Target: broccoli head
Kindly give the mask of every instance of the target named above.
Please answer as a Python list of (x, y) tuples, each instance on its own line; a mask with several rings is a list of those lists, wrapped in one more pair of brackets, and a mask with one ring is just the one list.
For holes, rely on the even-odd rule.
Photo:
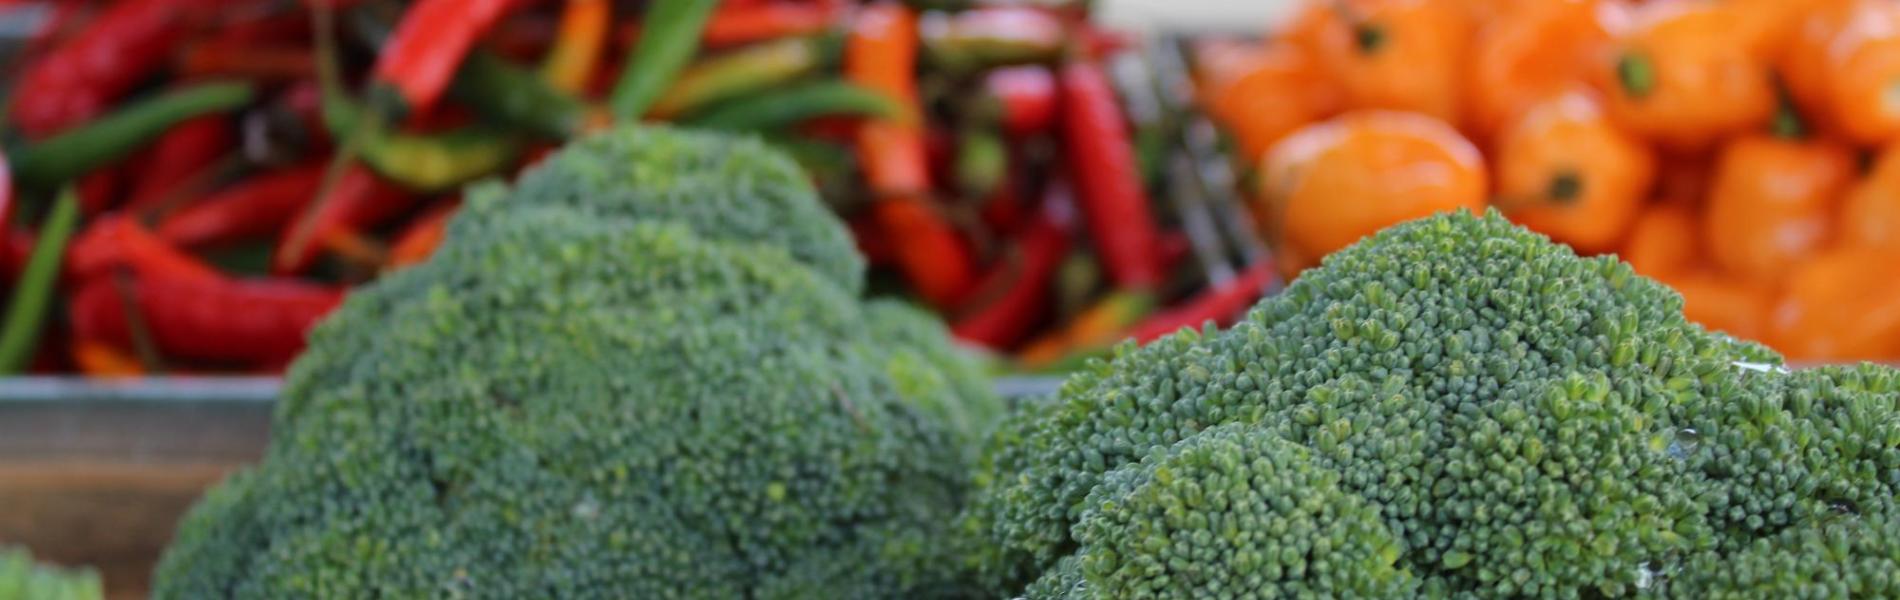
[(905, 396), (903, 386), (887, 373), (878, 341), (864, 331), (860, 303), (833, 282), (770, 246), (718, 242), (676, 223), (603, 220), (583, 211), (551, 207), (512, 209), (508, 218), (467, 224), (438, 257), (360, 290), (312, 333), (310, 347), (289, 374), (270, 449), (262, 463), (209, 493), (185, 520), (157, 572), (156, 597), (439, 596), (508, 597), (808, 597), (871, 598), (955, 591), (957, 562), (944, 543), (964, 495), (967, 469), (956, 430)]
[(788, 157), (755, 139), (653, 126), (626, 126), (577, 140), (550, 156), (516, 180), (513, 193), (498, 193), (499, 184), (486, 183), (468, 196), (472, 218), (460, 219), (451, 228), (450, 239), (473, 237), (478, 234), (456, 231), (493, 218), (508, 219), (513, 210), (539, 206), (559, 206), (602, 219), (679, 222), (703, 237), (716, 240), (775, 245), (854, 295), (862, 291), (865, 266), (851, 236), (818, 197), (809, 178)]
[[(1342, 496), (1339, 507), (1362, 506), (1380, 522), (1352, 547), (1389, 549), (1424, 597), (1621, 596), (1658, 591), (1648, 567), (1666, 570), (1705, 553), (1739, 551), (1756, 539), (1823, 516), (1828, 506), (1850, 505), (1865, 516), (1890, 510), (1900, 435), (1887, 436), (1895, 400), (1888, 368), (1782, 375), (1772, 351), (1704, 330), (1682, 319), (1680, 296), (1610, 258), (1582, 258), (1497, 216), (1459, 213), (1420, 220), (1388, 229), (1328, 258), (1227, 331), (1182, 331), (1138, 349), (1129, 344), (1071, 376), (1053, 401), (1013, 416), (997, 430), (976, 477), (980, 490), (964, 526), (989, 540), (983, 567), (994, 592), (1012, 594), (1028, 589), (1147, 590), (1215, 597), (1248, 597), (1261, 589), (1297, 593), (1312, 581), (1232, 586), (1258, 571), (1234, 563), (1241, 540), (1268, 540), (1256, 548), (1283, 553), (1287, 565), (1366, 556), (1340, 552), (1341, 540), (1317, 528), (1279, 529), (1268, 518), (1227, 519), (1234, 509), (1215, 503), (1144, 512), (1114, 501), (1123, 520), (1103, 521), (1100, 498), (1115, 498), (1131, 465), (1160, 464), (1231, 425), (1257, 431), (1306, 449), (1311, 470), (1329, 474), (1297, 493)], [(1098, 540), (1186, 539), (1214, 540), (1137, 563), (1136, 543), (1102, 544)], [(1346, 584), (1315, 595), (1386, 597), (1391, 590), (1359, 593)], [(1100, 547), (1112, 549), (1115, 564), (1142, 564), (1140, 569), (1104, 570)], [(1077, 581), (1071, 586), (1031, 582), (1047, 577)]]
[(0, 599), (11, 600), (100, 600), (104, 598), (103, 584), (97, 572), (90, 569), (65, 569), (36, 563), (31, 553), (23, 548), (0, 546)]

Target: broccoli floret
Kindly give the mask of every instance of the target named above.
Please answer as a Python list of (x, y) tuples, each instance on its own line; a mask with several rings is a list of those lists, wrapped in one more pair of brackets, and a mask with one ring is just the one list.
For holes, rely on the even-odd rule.
[(1233, 597), (1271, 588), (1289, 596), (1334, 597), (1390, 597), (1406, 593), (1417, 583), (1395, 564), (1402, 552), (1402, 543), (1387, 530), (1375, 506), (1340, 488), (1338, 474), (1315, 460), (1310, 451), (1269, 430), (1238, 424), (1215, 427), (1111, 472), (1087, 500), (1081, 520), (1075, 528), (1080, 571), (1090, 585), (1070, 598), (1200, 598)]
[[(1395, 226), (1331, 257), (1226, 332), (1183, 331), (1138, 349), (1128, 344), (1070, 377), (1053, 403), (1008, 418), (980, 462), (979, 493), (964, 526), (991, 540), (981, 561), (994, 593), (1008, 594), (1065, 580), (1063, 561), (1075, 557), (1088, 566), (1091, 539), (1138, 539), (1180, 513), (1090, 526), (1091, 500), (1116, 486), (1110, 475), (1200, 442), (1214, 428), (1237, 423), (1309, 449), (1314, 469), (1330, 471), (1339, 490), (1376, 511), (1388, 536), (1402, 549), (1395, 568), (1415, 574), (1421, 596), (1536, 597), (1621, 596), (1646, 591), (1645, 564), (1664, 568), (1705, 553), (1729, 551), (1845, 504), (1866, 515), (1888, 513), (1900, 467), (1891, 370), (1875, 367), (1779, 376), (1779, 356), (1759, 346), (1705, 331), (1681, 318), (1681, 297), (1610, 258), (1582, 258), (1495, 215), (1453, 214)], [(1144, 576), (1180, 587), (1186, 581), (1238, 580), (1225, 552), (1156, 560)], [(1310, 547), (1321, 539), (1310, 530), (1292, 533), (1238, 520), (1223, 535), (1272, 537), (1277, 547)], [(1083, 589), (1119, 584), (1104, 571), (1079, 569)], [(1214, 521), (1219, 510), (1179, 510)], [(1082, 533), (1103, 526), (1119, 533)]]
[(463, 210), (476, 218), (460, 219), (451, 227), (450, 240), (476, 238), (479, 234), (458, 231), (494, 219), (508, 219), (515, 209), (556, 205), (602, 219), (678, 222), (708, 239), (777, 245), (854, 295), (862, 292), (865, 266), (850, 235), (818, 197), (809, 179), (792, 160), (756, 139), (651, 126), (627, 126), (577, 140), (521, 175), (512, 193), (498, 193), (493, 183), (477, 187)]
[(414, 596), (543, 597), (797, 597), (821, 581), (840, 597), (885, 597), (954, 587), (958, 564), (945, 544), (968, 477), (955, 431), (906, 399), (880, 364), (857, 301), (831, 282), (767, 246), (711, 242), (676, 224), (603, 222), (581, 212), (547, 206), (481, 225), (479, 243), (460, 243), (432, 261), (359, 291), (311, 335), (311, 348), (290, 372), (269, 453), (259, 466), (212, 493), (188, 516), (157, 574), (157, 597)]
[(974, 356), (951, 342), (950, 334), (938, 318), (903, 302), (882, 299), (868, 301), (865, 306), (865, 323), (886, 365), (886, 371), (898, 385), (902, 394), (970, 440), (968, 446), (974, 456), (984, 437), (1005, 412), (1005, 406)]
[(1701, 554), (1681, 569), (1651, 569), (1644, 572), (1660, 587), (1670, 588), (1674, 597), (1719, 600), (1865, 598), (1900, 598), (1900, 523), (1885, 517), (1866, 519), (1842, 516), (1801, 525), (1751, 542), (1738, 552)]
[(23, 548), (0, 546), (0, 599), (9, 600), (100, 600), (104, 598), (103, 585), (98, 573), (91, 569), (67, 569), (36, 563), (31, 553)]

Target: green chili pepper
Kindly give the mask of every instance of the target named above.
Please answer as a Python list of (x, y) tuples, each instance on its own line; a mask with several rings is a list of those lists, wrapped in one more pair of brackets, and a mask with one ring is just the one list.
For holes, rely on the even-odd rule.
[(41, 229), (29, 260), (17, 282), (0, 330), (0, 375), (15, 374), (25, 367), (32, 354), (44, 322), (47, 309), (53, 295), (63, 255), (78, 220), (78, 200), (73, 188), (69, 186), (61, 191)]
[(587, 107), (579, 100), (550, 86), (536, 71), (511, 64), (491, 52), (477, 49), (466, 57), (450, 86), (449, 93), (470, 107), (483, 118), (546, 138), (558, 140), (570, 138), (579, 133), (586, 120)]
[(819, 116), (846, 115), (892, 117), (902, 114), (902, 107), (889, 97), (864, 87), (838, 81), (821, 81), (796, 86), (782, 90), (734, 100), (718, 105), (682, 121), (683, 124), (712, 129), (757, 131), (776, 128)]
[(362, 124), (366, 109), (340, 94), (325, 92), (322, 115), (333, 135), (361, 135), (359, 155), (363, 162), (385, 178), (405, 187), (420, 191), (440, 191), (496, 172), (508, 166), (518, 156), (521, 145), (515, 137), (490, 127), (474, 126), (437, 134), (410, 134), (390, 131), (376, 123)]
[(177, 90), (128, 106), (80, 127), (11, 152), (13, 171), (18, 182), (24, 187), (42, 189), (55, 186), (122, 159), (184, 120), (207, 114), (231, 110), (248, 104), (254, 97), (254, 87), (241, 83), (208, 83)]
[(707, 59), (687, 67), (652, 106), (646, 115), (657, 119), (668, 120), (697, 111), (721, 102), (770, 90), (822, 70), (826, 65), (835, 63), (842, 48), (842, 38), (836, 35), (822, 35), (805, 38), (788, 38), (755, 45)]
[(625, 63), (624, 69), (610, 97), (610, 106), (616, 120), (631, 122), (643, 116), (687, 63), (697, 48), (706, 23), (718, 3), (713, 0), (657, 0), (649, 5), (640, 37)]

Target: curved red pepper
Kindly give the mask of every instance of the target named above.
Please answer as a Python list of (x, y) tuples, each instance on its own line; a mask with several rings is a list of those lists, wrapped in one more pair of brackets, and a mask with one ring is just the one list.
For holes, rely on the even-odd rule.
[(873, 214), (893, 246), (894, 255), (918, 295), (936, 306), (951, 306), (958, 302), (970, 288), (975, 278), (973, 263), (969, 248), (954, 227), (923, 199), (906, 196), (881, 199), (873, 204)]
[(295, 216), (321, 182), (324, 164), (309, 164), (250, 178), (219, 192), (202, 201), (188, 205), (167, 215), (158, 225), (157, 235), (168, 243), (185, 248), (217, 247), (252, 239), (265, 238), (282, 230)]
[(375, 86), (393, 91), (400, 104), (390, 108), (403, 115), (428, 111), (445, 92), (457, 68), (479, 37), (490, 29), (515, 4), (514, 0), (421, 0), (410, 7), (380, 52), (374, 71)]
[(1045, 314), (1050, 306), (1049, 286), (1069, 248), (1069, 237), (1063, 229), (1047, 219), (1036, 219), (1018, 236), (1014, 255), (990, 271), (976, 287), (978, 295), (995, 289), (995, 298), (976, 310), (957, 318), (950, 330), (957, 338), (1000, 350), (1020, 342)]
[(155, 276), (137, 276), (124, 282), (107, 276), (89, 281), (70, 299), (69, 312), (75, 334), (82, 340), (97, 340), (121, 347), (130, 347), (133, 338), (127, 316), (128, 299), (149, 331), (154, 344), (163, 355), (185, 360), (254, 365), (276, 364), (295, 356), (303, 347), (308, 330), (344, 300), (345, 289), (291, 280), (210, 280)]
[(1152, 315), (1131, 329), (1130, 336), (1143, 344), (1185, 328), (1198, 328), (1210, 320), (1224, 327), (1231, 324), (1240, 317), (1275, 279), (1276, 273), (1273, 263), (1263, 262), (1247, 269), (1220, 287), (1212, 288), (1169, 309)]
[(123, 215), (110, 215), (95, 221), (74, 240), (66, 256), (66, 265), (69, 276), (77, 280), (97, 279), (109, 274), (117, 267), (128, 267), (134, 274), (175, 278), (204, 279), (222, 279), (223, 275), (208, 264), (171, 246), (131, 218)]
[(185, 9), (183, 0), (126, 0), (110, 4), (88, 25), (65, 42), (26, 65), (13, 88), (17, 93), (11, 105), (12, 122), (30, 137), (39, 138), (51, 135), (103, 113), (116, 98), (129, 91), (167, 60), (170, 51), (184, 33)]
[[(403, 213), (412, 205), (413, 197), (405, 191), (383, 181), (363, 165), (352, 165), (334, 184), (327, 199), (310, 199), (319, 202), (318, 213), (307, 217), (309, 225), (309, 240), (320, 246), (331, 242), (333, 236), (352, 234), (383, 223)], [(320, 253), (311, 251), (301, 252), (302, 256), (292, 260), (287, 248), (292, 237), (287, 230), (274, 254), (272, 268), (274, 273), (285, 274), (304, 271), (314, 264)], [(294, 219), (286, 227), (298, 226)]]
[(1061, 70), (1063, 140), (1068, 169), (1076, 181), (1079, 203), (1091, 237), (1114, 283), (1122, 289), (1149, 290), (1160, 284), (1162, 274), (1156, 251), (1157, 231), (1121, 107), (1109, 80), (1098, 64), (1075, 61)]
[(156, 209), (166, 200), (188, 194), (180, 187), (190, 184), (191, 180), (233, 148), (234, 129), (226, 115), (209, 115), (191, 119), (176, 125), (157, 140), (127, 167), (133, 171), (132, 179), (134, 190), (126, 204), (129, 210), (140, 212)]

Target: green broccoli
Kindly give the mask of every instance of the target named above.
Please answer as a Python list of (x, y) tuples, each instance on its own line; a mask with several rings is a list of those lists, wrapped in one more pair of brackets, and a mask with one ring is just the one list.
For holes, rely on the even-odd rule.
[(808, 267), (781, 246), (708, 231), (710, 224), (665, 216), (611, 216), (561, 203), (521, 201), (537, 187), (482, 191), (433, 259), (359, 290), (311, 334), (309, 348), (289, 372), (264, 462), (211, 490), (182, 523), (156, 574), (156, 598), (326, 596), (807, 598), (955, 597), (968, 590), (956, 515), (967, 497), (971, 448), (996, 400), (958, 364), (932, 365), (955, 357), (939, 327), (925, 327), (897, 306), (865, 306), (832, 274)]
[(1900, 522), (1887, 518), (1864, 519), (1843, 515), (1787, 529), (1768, 537), (1759, 538), (1734, 553), (1701, 553), (1684, 566), (1668, 570), (1650, 569), (1645, 571), (1658, 587), (1668, 587), (1676, 597), (1706, 598), (1713, 600), (1863, 598), (1900, 598)]
[(938, 318), (910, 305), (892, 300), (870, 300), (865, 305), (866, 325), (886, 365), (886, 371), (899, 386), (901, 394), (938, 418), (971, 441), (968, 445), (973, 459), (979, 446), (991, 427), (1002, 418), (1006, 408), (976, 358), (966, 351), (953, 345), (948, 331)]
[(662, 127), (624, 127), (575, 141), (526, 172), (515, 182), (513, 194), (498, 193), (496, 183), (480, 186), (470, 195), (467, 210), (475, 218), (459, 219), (451, 226), (450, 239), (475, 237), (458, 230), (479, 225), (489, 217), (507, 219), (514, 209), (546, 205), (560, 206), (600, 218), (679, 222), (702, 236), (717, 240), (767, 244), (781, 247), (852, 294), (862, 293), (865, 265), (849, 233), (817, 196), (809, 178), (787, 157), (758, 140)]
[[(1309, 581), (1259, 586), (1233, 583), (1257, 575), (1255, 555), (1278, 555), (1287, 565), (1384, 555), (1340, 551), (1341, 537), (1310, 527), (1290, 531), (1263, 518), (1235, 519), (1218, 503), (1144, 512), (1115, 501), (1123, 519), (1103, 522), (1100, 499), (1116, 497), (1130, 466), (1147, 467), (1242, 427), (1305, 448), (1319, 480), (1296, 494), (1340, 496), (1335, 511), (1362, 505), (1382, 523), (1349, 543), (1393, 553), (1392, 568), (1416, 580), (1417, 596), (1536, 597), (1625, 596), (1662, 590), (1646, 567), (1677, 568), (1692, 557), (1740, 551), (1762, 537), (1808, 523), (1843, 505), (1872, 520), (1888, 513), (1900, 473), (1892, 370), (1876, 367), (1783, 376), (1772, 351), (1700, 329), (1682, 319), (1680, 297), (1611, 258), (1582, 258), (1497, 216), (1455, 214), (1398, 225), (1334, 255), (1227, 331), (1183, 331), (1138, 349), (1130, 345), (1070, 377), (1053, 403), (1016, 414), (997, 431), (975, 477), (980, 491), (962, 527), (990, 540), (979, 560), (994, 593), (1052, 589), (1037, 578), (1053, 577), (1087, 597), (1250, 597), (1254, 594), (1389, 597), (1393, 591), (1311, 590)], [(1151, 539), (1158, 531), (1168, 540), (1207, 539), (1159, 559), (1131, 556), (1138, 544), (1100, 541)], [(1143, 564), (1139, 569), (1103, 569), (1102, 564)], [(1090, 557), (1103, 546), (1116, 553), (1108, 560)]]
[(99, 600), (104, 598), (103, 585), (98, 573), (91, 569), (65, 569), (36, 563), (31, 553), (23, 548), (0, 546), (0, 600)]

